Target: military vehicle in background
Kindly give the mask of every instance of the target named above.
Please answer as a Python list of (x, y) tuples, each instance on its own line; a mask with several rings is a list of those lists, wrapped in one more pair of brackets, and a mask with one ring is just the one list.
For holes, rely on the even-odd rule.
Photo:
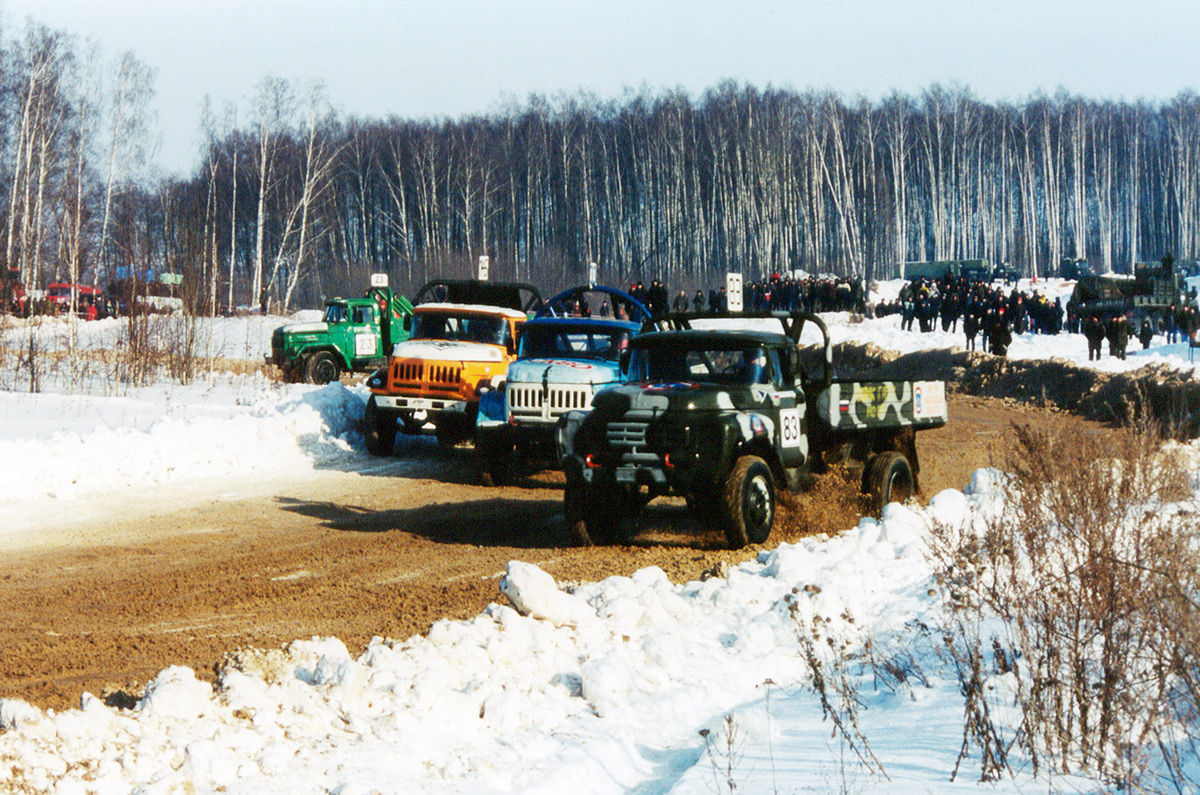
[(1181, 307), (1195, 304), (1196, 295), (1187, 288), (1185, 272), (1168, 256), (1158, 263), (1136, 263), (1133, 275), (1113, 274), (1079, 275), (1067, 305), (1068, 311), (1079, 317), (1096, 317), (1107, 319), (1120, 315), (1133, 315), (1136, 322), (1147, 316), (1157, 316)]
[(990, 282), (994, 281), (1015, 282), (1021, 277), (1019, 271), (1010, 264), (998, 264), (994, 266), (986, 259), (961, 259), (951, 260), (904, 263), (902, 267), (903, 276), (906, 281), (921, 279), (938, 280), (949, 277), (962, 277), (971, 281)]

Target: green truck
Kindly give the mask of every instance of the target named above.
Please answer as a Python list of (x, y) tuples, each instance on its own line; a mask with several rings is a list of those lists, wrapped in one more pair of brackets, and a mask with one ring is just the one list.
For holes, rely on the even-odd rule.
[(370, 288), (362, 298), (335, 298), (326, 302), (322, 321), (288, 324), (275, 329), (267, 362), (281, 368), (285, 381), (325, 384), (339, 379), (343, 372), (368, 372), (385, 365), (393, 347), (408, 338), (407, 324), (414, 307), (405, 297), (395, 294), (387, 284), (386, 274), (374, 274)]

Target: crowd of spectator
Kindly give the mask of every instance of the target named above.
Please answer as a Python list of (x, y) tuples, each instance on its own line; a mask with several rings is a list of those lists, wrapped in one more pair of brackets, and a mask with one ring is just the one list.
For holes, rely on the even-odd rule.
[[(853, 312), (873, 317), (900, 316), (903, 330), (960, 332), (965, 336), (967, 350), (980, 350), (1004, 357), (1015, 335), (1028, 333), (1054, 335), (1064, 332), (1084, 334), (1088, 341), (1089, 359), (1099, 359), (1106, 341), (1110, 356), (1125, 359), (1131, 337), (1148, 349), (1155, 335), (1164, 335), (1169, 344), (1192, 337), (1200, 326), (1200, 315), (1195, 305), (1174, 307), (1143, 316), (1135, 329), (1129, 314), (1080, 313), (1061, 297), (1052, 299), (1042, 293), (1023, 290), (1014, 285), (977, 281), (959, 275), (935, 279), (919, 278), (904, 284), (896, 298), (869, 305), (860, 279), (799, 277), (775, 275), (744, 284), (743, 307), (748, 311)], [(728, 304), (725, 288), (697, 289), (690, 297), (681, 289), (670, 299), (668, 289), (657, 278), (647, 287), (637, 281), (629, 290), (658, 319), (670, 312), (727, 312)]]

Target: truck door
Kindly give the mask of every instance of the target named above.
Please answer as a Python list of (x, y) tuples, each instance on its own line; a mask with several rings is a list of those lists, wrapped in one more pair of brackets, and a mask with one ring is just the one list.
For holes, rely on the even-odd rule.
[(806, 403), (802, 394), (797, 396), (797, 375), (794, 371), (795, 363), (791, 357), (785, 355), (777, 348), (770, 351), (770, 360), (772, 371), (772, 386), (776, 390), (772, 399), (779, 411), (779, 436), (778, 441), (781, 460), (785, 467), (795, 467), (803, 465), (807, 457), (808, 449), (805, 415)]
[(382, 343), (378, 324), (376, 320), (377, 313), (374, 305), (353, 306), (351, 314), (350, 334), (352, 338), (354, 359), (368, 359), (382, 356)]

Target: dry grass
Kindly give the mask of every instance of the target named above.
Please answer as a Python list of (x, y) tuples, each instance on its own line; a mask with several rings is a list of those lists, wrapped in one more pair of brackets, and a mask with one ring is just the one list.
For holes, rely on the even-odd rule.
[[(1117, 786), (1156, 792), (1195, 790), (1184, 759), (1196, 759), (1187, 737), (1196, 735), (1200, 623), (1196, 509), (1183, 448), (1164, 444), (1158, 429), (1143, 426), (1100, 437), (1073, 420), (1047, 429), (1014, 426), (1003, 468), (1012, 474), (1003, 506), (966, 527), (937, 526), (932, 534), (931, 560), (952, 611), (945, 630), (946, 650), (957, 671), (967, 705), (962, 758), (974, 747), (982, 762), (981, 779), (992, 779), (1007, 770), (1013, 748), (1019, 749), (1037, 772), (1095, 772)], [(1008, 674), (1013, 691), (1003, 697), (1015, 702), (1022, 718), (1018, 727), (1003, 727), (993, 717), (997, 708), (1008, 705), (990, 685), (999, 674)]]

